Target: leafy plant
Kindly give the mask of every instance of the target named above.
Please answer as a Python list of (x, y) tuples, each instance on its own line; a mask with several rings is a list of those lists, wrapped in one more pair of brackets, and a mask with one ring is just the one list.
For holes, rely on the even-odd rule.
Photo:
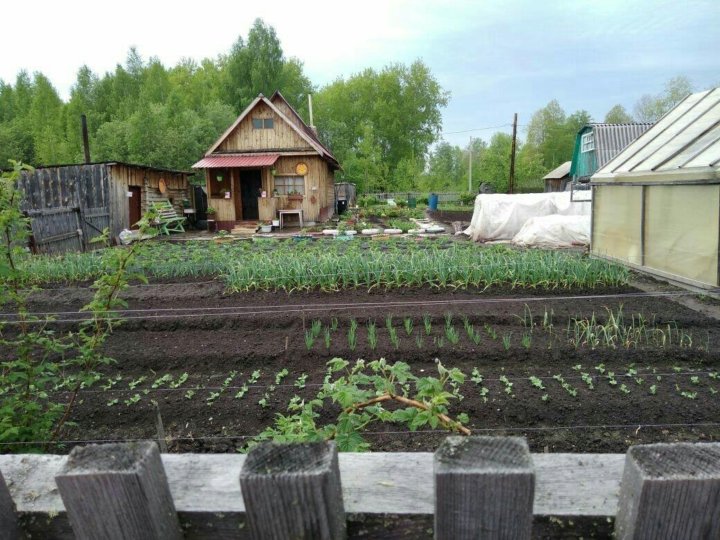
[(409, 337), (412, 333), (413, 329), (413, 322), (412, 318), (408, 317), (406, 317), (403, 322), (406, 333)]
[[(413, 375), (408, 364), (401, 362), (390, 364), (383, 359), (370, 362), (359, 360), (353, 364), (337, 357), (328, 363), (328, 375), (321, 389), (313, 399), (303, 400), (296, 396), (292, 398), (288, 407), (288, 414), (278, 414), (273, 425), (266, 429), (251, 442), (250, 447), (266, 440), (285, 442), (335, 440), (341, 451), (366, 451), (370, 446), (361, 433), (375, 422), (385, 422), (402, 425), (413, 431), (426, 427), (433, 429), (440, 428), (468, 435), (471, 431), (463, 425), (467, 420), (466, 415), (458, 415), (454, 420), (449, 414), (448, 408), (452, 400), (458, 400), (457, 387), (464, 382), (465, 376), (459, 369), (446, 369), (440, 362), (436, 363), (438, 371), (437, 377), (418, 377)], [(330, 403), (340, 407), (340, 411), (334, 421), (322, 423), (321, 411)], [(397, 405), (391, 410), (384, 407), (391, 403)]]

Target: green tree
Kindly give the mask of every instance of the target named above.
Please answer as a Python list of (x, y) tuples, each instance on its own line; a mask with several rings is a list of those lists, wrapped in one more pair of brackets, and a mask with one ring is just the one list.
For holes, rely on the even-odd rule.
[(483, 154), (478, 167), (478, 185), (483, 182), (491, 184), (498, 193), (504, 193), (508, 191), (508, 186), (510, 159), (510, 155), (512, 143), (512, 137), (508, 134), (499, 132), (494, 134), (487, 149)]
[(636, 104), (634, 110), (634, 116), (638, 122), (655, 122), (689, 94), (693, 92), (693, 86), (689, 79), (683, 76), (679, 76), (669, 80), (666, 84), (663, 92), (654, 96), (646, 94), (641, 97)]
[(605, 123), (614, 124), (623, 124), (630, 123), (634, 122), (633, 118), (626, 110), (622, 105), (618, 104), (610, 109), (607, 113), (604, 120)]

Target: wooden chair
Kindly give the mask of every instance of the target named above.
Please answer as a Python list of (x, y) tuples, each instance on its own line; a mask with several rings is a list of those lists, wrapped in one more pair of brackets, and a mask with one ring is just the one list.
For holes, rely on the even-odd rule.
[(169, 200), (164, 200), (166, 201), (152, 203), (152, 207), (158, 213), (158, 224), (160, 233), (168, 235), (172, 232), (176, 232), (180, 233), (185, 232), (183, 224), (185, 220), (185, 216), (178, 216), (178, 215)]

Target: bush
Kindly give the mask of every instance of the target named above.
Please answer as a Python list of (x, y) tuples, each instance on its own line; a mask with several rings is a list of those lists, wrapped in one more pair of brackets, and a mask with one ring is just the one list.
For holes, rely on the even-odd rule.
[(358, 198), (357, 205), (362, 208), (366, 208), (372, 206), (380, 204), (380, 201), (375, 196), (369, 195), (361, 196)]
[(396, 201), (397, 206), (401, 208), (405, 208), (408, 206), (408, 202), (405, 200), (400, 200)]
[(417, 204), (420, 205), (426, 205), (426, 207), (429, 203), (429, 197), (418, 197), (417, 200)]
[(477, 196), (473, 193), (462, 193), (460, 196), (460, 200), (461, 204), (466, 205), (473, 205), (476, 197)]

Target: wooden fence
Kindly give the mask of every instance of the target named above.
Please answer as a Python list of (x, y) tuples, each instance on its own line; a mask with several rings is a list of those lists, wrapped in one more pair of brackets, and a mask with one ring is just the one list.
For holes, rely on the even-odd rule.
[(615, 535), (622, 539), (720, 539), (720, 443), (643, 445), (630, 448), (626, 455), (600, 454), (530, 454), (525, 439), (510, 437), (449, 437), (435, 453), (337, 453), (333, 443), (284, 445), (269, 443), (256, 447), (247, 456), (223, 454), (160, 454), (154, 442), (95, 445), (75, 448), (68, 456), (42, 455), (0, 455), (0, 531), (0, 538), (13, 540), (28, 535), (41, 538), (168, 539), (191, 538), (309, 539), (374, 538), (429, 538), (462, 540), (473, 538), (532, 538), (543, 516), (555, 516), (555, 522), (568, 524), (595, 517), (595, 526), (607, 528), (614, 518)]
[(45, 168), (23, 173), (17, 185), (23, 196), (22, 209), (31, 219), (32, 233), (35, 251), (43, 253), (63, 253), (69, 251), (82, 251), (98, 247), (90, 242), (111, 224), (109, 179), (108, 168), (106, 164), (92, 164)]

